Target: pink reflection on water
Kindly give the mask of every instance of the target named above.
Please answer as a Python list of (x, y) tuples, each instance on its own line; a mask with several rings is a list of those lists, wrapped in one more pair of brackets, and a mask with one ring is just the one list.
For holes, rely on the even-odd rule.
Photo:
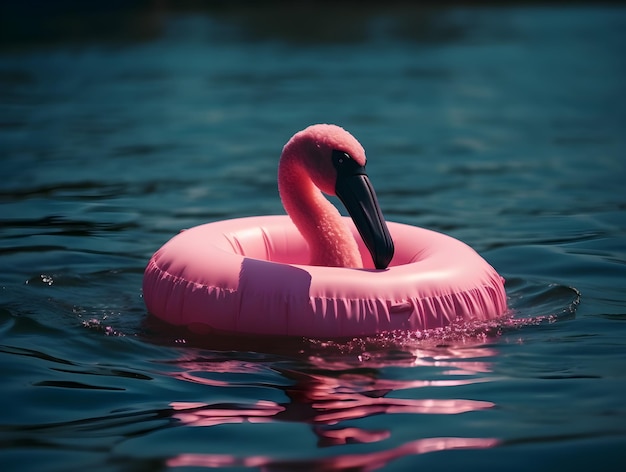
[[(336, 355), (331, 356), (309, 355), (303, 368), (285, 368), (281, 363), (245, 361), (223, 357), (191, 357), (174, 362), (181, 371), (169, 374), (181, 380), (216, 387), (226, 387), (256, 385), (254, 381), (270, 371), (272, 376), (278, 373), (288, 381), (285, 386), (274, 385), (274, 389), (281, 389), (290, 400), (279, 403), (267, 400), (244, 403), (171, 402), (172, 417), (189, 426), (204, 427), (236, 423), (296, 422), (310, 425), (321, 447), (360, 443), (379, 443), (392, 437), (389, 429), (368, 430), (355, 426), (353, 421), (377, 415), (406, 414), (452, 415), (488, 409), (494, 406), (493, 402), (454, 397), (447, 388), (492, 381), (492, 377), (485, 375), (491, 371), (491, 364), (487, 359), (497, 354), (494, 350), (480, 346), (441, 347), (405, 349), (398, 351), (361, 352), (358, 356)], [(385, 462), (400, 456), (461, 447), (489, 447), (496, 443), (493, 439), (467, 438), (425, 438), (409, 442), (393, 449), (362, 455), (324, 459), (323, 466), (347, 463), (360, 467), (371, 462)], [(205, 466), (242, 464), (248, 466), (270, 466), (273, 460), (263, 457), (235, 458), (227, 455), (183, 454), (171, 460), (172, 464)], [(387, 367), (411, 369), (411, 374), (436, 376), (434, 378), (381, 378)], [(398, 398), (401, 391), (407, 391), (408, 398)]]
[(245, 376), (250, 376), (256, 372), (260, 374), (263, 370), (262, 366), (251, 362), (237, 360), (235, 359), (214, 361), (210, 359), (198, 359), (193, 356), (188, 359), (180, 359), (175, 362), (176, 366), (184, 370), (177, 372), (170, 372), (169, 375), (180, 380), (216, 387), (228, 387), (233, 385), (232, 379), (226, 380), (219, 379), (220, 374), (241, 374)]
[(272, 417), (285, 410), (285, 408), (273, 402), (267, 401), (259, 401), (254, 404), (247, 407), (231, 407), (194, 402), (173, 402), (169, 404), (176, 413), (172, 416), (190, 426), (214, 426), (219, 424), (248, 422), (253, 423), (270, 422)]
[(218, 467), (235, 466), (254, 467), (266, 471), (275, 469), (286, 470), (350, 470), (371, 471), (384, 466), (393, 460), (409, 455), (456, 449), (476, 449), (493, 447), (498, 444), (498, 440), (491, 438), (475, 438), (441, 437), (439, 438), (428, 438), (411, 441), (391, 449), (359, 454), (348, 454), (301, 461), (284, 461), (274, 460), (265, 456), (251, 456), (243, 458), (237, 458), (231, 455), (209, 454), (181, 454), (168, 460), (167, 465), (171, 467)]
[[(199, 403), (174, 402), (169, 404), (175, 412), (172, 416), (190, 426), (212, 426), (220, 424), (250, 422), (266, 422), (274, 420), (308, 422), (319, 425), (335, 425), (342, 421), (364, 418), (372, 415), (405, 413), (424, 414), (457, 414), (490, 408), (494, 406), (492, 402), (461, 399), (446, 400), (436, 399), (423, 399), (371, 398), (358, 394), (344, 394), (310, 404), (311, 408), (303, 415), (299, 408), (292, 411), (290, 404), (282, 405), (269, 401), (259, 401), (254, 404), (245, 406), (235, 405), (230, 406), (221, 404), (214, 405)], [(352, 434), (352, 438), (356, 443), (360, 436)], [(329, 437), (337, 436), (337, 430), (333, 430)], [(387, 436), (378, 434), (377, 437), (382, 438)], [(320, 434), (325, 434), (320, 430), (315, 430)], [(370, 439), (361, 442), (372, 442)]]

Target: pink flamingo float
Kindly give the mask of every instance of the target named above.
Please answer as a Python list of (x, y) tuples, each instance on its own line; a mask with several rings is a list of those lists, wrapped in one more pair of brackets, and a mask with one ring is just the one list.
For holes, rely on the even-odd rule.
[[(353, 337), (397, 330), (421, 330), (443, 327), (453, 323), (494, 319), (507, 312), (504, 281), (490, 265), (466, 244), (443, 234), (399, 223), (385, 222), (375, 192), (365, 171), (366, 159), (364, 149), (353, 136), (339, 126), (320, 124), (311, 126), (295, 134), (283, 148), (278, 171), (279, 192), (288, 216), (260, 216), (227, 220), (201, 225), (179, 233), (153, 255), (144, 273), (143, 296), (149, 312), (170, 324), (186, 326), (194, 332), (303, 336), (321, 338)], [(338, 196), (351, 216), (344, 218), (322, 193)]]

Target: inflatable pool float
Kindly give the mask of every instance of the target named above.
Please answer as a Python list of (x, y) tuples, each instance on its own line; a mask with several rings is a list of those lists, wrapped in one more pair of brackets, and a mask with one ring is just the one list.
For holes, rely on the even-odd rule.
[[(217, 332), (237, 334), (280, 335), (320, 338), (354, 337), (396, 330), (425, 330), (467, 321), (492, 319), (503, 315), (507, 309), (504, 281), (490, 265), (466, 244), (443, 234), (399, 223), (385, 222), (374, 191), (365, 171), (365, 154), (358, 141), (343, 129), (333, 125), (314, 125), (296, 134), (284, 147), (279, 166), (279, 191), (288, 215), (261, 216), (220, 221), (191, 228), (176, 235), (152, 256), (144, 273), (143, 294), (148, 311), (162, 320), (200, 333)], [(342, 216), (321, 193), (338, 196), (347, 208), (350, 218)]]

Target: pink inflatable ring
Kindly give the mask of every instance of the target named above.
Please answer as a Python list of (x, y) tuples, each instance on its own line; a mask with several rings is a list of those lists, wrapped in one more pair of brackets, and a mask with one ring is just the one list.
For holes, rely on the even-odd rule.
[(369, 335), (392, 330), (423, 330), (445, 326), (455, 322), (491, 319), (502, 315), (507, 309), (503, 280), (489, 264), (467, 245), (448, 236), (424, 229), (392, 222), (387, 223), (396, 248), (388, 269), (375, 270), (368, 251), (351, 219), (343, 218), (355, 237), (365, 266), (361, 269), (308, 265), (311, 255), (306, 241), (288, 216), (261, 216), (209, 223), (181, 232), (155, 253), (146, 268), (143, 285), (144, 298), (149, 312), (173, 325), (183, 325), (199, 333), (216, 332), (333, 338)]

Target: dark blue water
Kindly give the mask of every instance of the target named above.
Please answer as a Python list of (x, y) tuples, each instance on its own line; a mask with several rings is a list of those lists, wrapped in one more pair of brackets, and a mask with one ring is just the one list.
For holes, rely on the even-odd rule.
[[(32, 2), (39, 8), (3, 7), (0, 41), (0, 469), (44, 471), (185, 470), (220, 468), (279, 470), (623, 470), (626, 441), (626, 158), (626, 10), (622, 8), (449, 8), (306, 6), (169, 9), (165, 6), (68, 9)], [(151, 254), (180, 229), (225, 218), (283, 212), (276, 188), (277, 160), (284, 142), (295, 132), (314, 122), (339, 123), (361, 140), (369, 156), (368, 168), (386, 218), (445, 232), (472, 245), (505, 277), (512, 317), (487, 324), (346, 341), (201, 338), (165, 326), (146, 315), (141, 292), (142, 272)]]

